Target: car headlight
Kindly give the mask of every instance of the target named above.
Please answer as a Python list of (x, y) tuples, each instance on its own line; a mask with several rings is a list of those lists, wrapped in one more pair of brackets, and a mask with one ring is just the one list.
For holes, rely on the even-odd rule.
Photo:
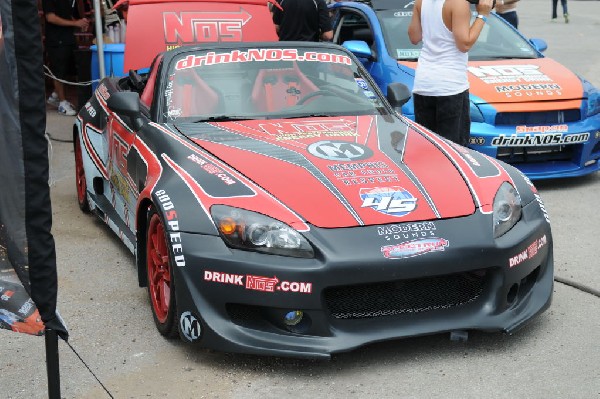
[(310, 258), (314, 257), (314, 252), (312, 247), (300, 233), (286, 224), (277, 220), (255, 212), (222, 205), (213, 205), (211, 209), (211, 216), (221, 236), (228, 245), (235, 248), (294, 257)]
[(590, 117), (599, 113), (600, 113), (600, 90), (593, 88), (592, 90), (588, 91), (588, 98), (587, 103), (588, 105), (587, 116)]
[(471, 101), (470, 104), (470, 116), (471, 122), (475, 122), (482, 123), (484, 122), (484, 118), (482, 113), (478, 107)]
[(521, 218), (522, 208), (520, 197), (516, 190), (511, 184), (504, 182), (500, 187), (495, 195), (493, 207), (493, 221), (494, 237), (497, 238), (501, 236), (511, 229)]

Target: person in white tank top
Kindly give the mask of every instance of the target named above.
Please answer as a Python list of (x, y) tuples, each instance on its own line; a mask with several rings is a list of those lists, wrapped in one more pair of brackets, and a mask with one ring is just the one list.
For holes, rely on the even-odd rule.
[(423, 42), (414, 79), (413, 96), (416, 122), (448, 139), (465, 146), (469, 144), (470, 124), (469, 84), (467, 74), (468, 50), (473, 46), (482, 30), (493, 7), (493, 0), (480, 0), (476, 7), (478, 14), (473, 23), (470, 22), (471, 18), (470, 3), (465, 0), (415, 0), (411, 22), (408, 29), (409, 38), (413, 44)]

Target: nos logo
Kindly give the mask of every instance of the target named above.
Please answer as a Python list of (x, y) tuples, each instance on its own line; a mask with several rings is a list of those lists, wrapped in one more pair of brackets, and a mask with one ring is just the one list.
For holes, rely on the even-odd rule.
[(308, 146), (307, 150), (311, 154), (316, 157), (323, 159), (337, 161), (355, 161), (370, 158), (374, 153), (367, 147), (356, 143), (344, 141), (319, 141)]
[(361, 207), (370, 207), (379, 212), (393, 216), (402, 217), (416, 209), (416, 205), (417, 199), (405, 189), (401, 187), (385, 187), (383, 188), (363, 188), (359, 190), (360, 197), (363, 201)]
[(198, 319), (196, 319), (189, 311), (181, 314), (180, 319), (180, 330), (184, 336), (188, 341), (192, 342), (200, 338), (201, 334), (201, 325)]

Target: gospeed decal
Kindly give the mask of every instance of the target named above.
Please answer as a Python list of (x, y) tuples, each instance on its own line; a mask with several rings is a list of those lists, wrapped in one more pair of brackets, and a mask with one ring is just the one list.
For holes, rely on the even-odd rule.
[(209, 52), (204, 55), (190, 55), (178, 61), (175, 66), (175, 70), (182, 70), (202, 66), (206, 66), (220, 64), (271, 61), (297, 61), (324, 62), (338, 64), (352, 65), (351, 58), (345, 55), (322, 52), (306, 52), (302, 55), (298, 54), (298, 49), (289, 49), (271, 48), (269, 49), (249, 49), (246, 51), (235, 50), (228, 52), (221, 53)]
[(183, 254), (183, 250), (181, 240), (181, 234), (179, 231), (179, 227), (177, 213), (174, 209), (174, 206), (168, 194), (166, 194), (165, 190), (157, 190), (155, 193), (159, 201), (161, 208), (163, 209), (166, 221), (170, 229), (166, 232), (168, 235), (168, 239), (171, 244), (171, 250), (173, 254), (176, 265), (182, 267), (186, 265), (185, 257)]
[(271, 277), (225, 273), (205, 270), (204, 273), (204, 279), (205, 281), (242, 286), (249, 290), (253, 290), (265, 292), (274, 292), (279, 291), (284, 292), (301, 293), (312, 294), (312, 283), (308, 282), (299, 282), (281, 281), (276, 277)]
[(401, 217), (406, 215), (416, 209), (417, 205), (417, 199), (408, 191), (401, 187), (378, 187), (374, 188), (362, 188), (359, 192), (360, 197), (363, 201), (361, 207), (369, 207), (379, 212), (392, 216)]
[(439, 251), (443, 251), (449, 246), (449, 242), (443, 238), (432, 237), (434, 238), (419, 239), (392, 245), (382, 246), (381, 248), (381, 252), (385, 258), (392, 259), (399, 259), (413, 257), (432, 252)]
[(547, 239), (546, 235), (544, 235), (532, 243), (524, 250), (518, 254), (510, 258), (509, 259), (509, 267), (511, 268), (520, 264), (525, 261), (529, 259), (533, 259), (537, 254), (540, 248), (541, 248), (547, 244)]
[(180, 319), (180, 329), (185, 338), (190, 342), (193, 342), (200, 338), (202, 332), (201, 325), (198, 319), (190, 312), (186, 311), (181, 314)]

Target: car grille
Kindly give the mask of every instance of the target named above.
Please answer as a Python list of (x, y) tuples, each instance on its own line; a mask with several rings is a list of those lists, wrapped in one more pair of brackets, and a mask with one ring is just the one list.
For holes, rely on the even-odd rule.
[(576, 149), (581, 146), (574, 144), (572, 145), (544, 146), (508, 147), (498, 147), (497, 158), (503, 161), (511, 164), (540, 162), (559, 161), (568, 161), (572, 160)]
[(501, 112), (496, 115), (495, 126), (507, 125), (509, 126), (524, 125), (535, 125), (556, 124), (560, 124), (579, 121), (581, 118), (581, 114), (579, 109), (572, 109), (568, 110), (549, 111), (539, 112)]
[(332, 316), (338, 319), (352, 319), (371, 318), (424, 312), (442, 309), (448, 309), (464, 305), (477, 299), (482, 293), (486, 275), (485, 271), (478, 271), (474, 272), (463, 273), (416, 279), (336, 287), (325, 289), (325, 301)]

